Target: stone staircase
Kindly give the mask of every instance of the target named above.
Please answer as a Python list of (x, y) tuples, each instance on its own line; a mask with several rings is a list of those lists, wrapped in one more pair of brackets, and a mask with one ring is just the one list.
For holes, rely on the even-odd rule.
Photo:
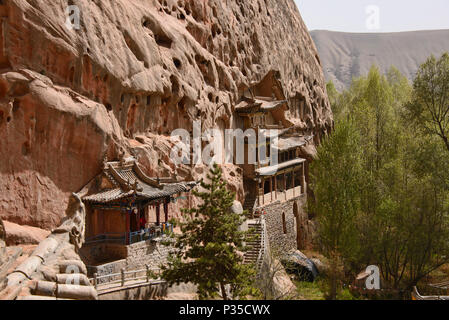
[(262, 266), (263, 261), (264, 239), (263, 232), (264, 234), (263, 225), (259, 222), (250, 222), (248, 225), (248, 229), (247, 240), (246, 245), (251, 248), (245, 253), (243, 263), (248, 265), (251, 264), (255, 265), (258, 272)]
[(245, 197), (245, 200), (243, 205), (243, 209), (247, 211), (250, 215), (254, 214), (256, 203), (257, 198), (253, 195), (249, 195)]

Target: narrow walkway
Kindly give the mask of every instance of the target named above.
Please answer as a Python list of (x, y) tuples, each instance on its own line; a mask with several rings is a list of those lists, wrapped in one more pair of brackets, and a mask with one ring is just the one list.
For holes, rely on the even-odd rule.
[(107, 283), (103, 285), (98, 285), (97, 290), (99, 296), (107, 294), (114, 292), (132, 289), (147, 286), (159, 285), (167, 282), (163, 280), (152, 280), (148, 282), (144, 279), (139, 279), (141, 280), (133, 280), (127, 281), (127, 283), (123, 286), (119, 283)]
[[(158, 285), (166, 282), (160, 278), (161, 269), (150, 269), (147, 265), (145, 269), (126, 271), (123, 268), (120, 273), (112, 274), (101, 276), (94, 275), (94, 278), (89, 279), (97, 291), (99, 295), (107, 294), (113, 292), (136, 288), (146, 286)], [(153, 278), (158, 277), (155, 279)]]

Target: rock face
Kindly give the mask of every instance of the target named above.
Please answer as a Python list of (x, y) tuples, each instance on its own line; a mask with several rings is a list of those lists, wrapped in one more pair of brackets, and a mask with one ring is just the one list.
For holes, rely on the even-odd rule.
[(7, 234), (6, 239), (6, 243), (8, 246), (27, 245), (38, 244), (42, 241), (48, 236), (50, 232), (39, 228), (19, 225), (6, 221), (4, 223)]
[(13, 300), (53, 300), (62, 299), (85, 300), (94, 300), (98, 298), (97, 293), (87, 277), (87, 268), (78, 255), (79, 250), (84, 242), (85, 218), (85, 208), (79, 196), (73, 194), (70, 198), (63, 223), (50, 234), (46, 239), (41, 242), (28, 258), (24, 261), (7, 276), (7, 285), (5, 289), (0, 291), (0, 299)]
[[(293, 0), (209, 1), (185, 0), (128, 0), (105, 1), (73, 0), (68, 3), (78, 7), (80, 14), (80, 28), (67, 28), (66, 0), (8, 0), (0, 3), (0, 14), (2, 18), (0, 46), (0, 151), (0, 216), (8, 221), (49, 229), (59, 225), (71, 193), (76, 192), (100, 172), (104, 157), (116, 158), (122, 150), (136, 157), (150, 176), (168, 176), (195, 179), (201, 178), (207, 171), (206, 167), (185, 165), (177, 167), (169, 160), (172, 144), (169, 137), (173, 129), (182, 128), (192, 132), (193, 121), (201, 119), (203, 128), (234, 128), (234, 109), (249, 86), (260, 81), (269, 71), (277, 71), (287, 98), (301, 97), (305, 102), (305, 111), (302, 119), (292, 110), (289, 117), (299, 130), (321, 136), (332, 126), (332, 117), (325, 89), (325, 83), (318, 54)], [(243, 202), (243, 181), (240, 168), (231, 165), (224, 168), (225, 174), (239, 201)]]
[(313, 261), (309, 259), (300, 251), (296, 250), (288, 253), (282, 258), (281, 262), (284, 266), (287, 272), (296, 276), (298, 280), (313, 282), (318, 275), (318, 271)]

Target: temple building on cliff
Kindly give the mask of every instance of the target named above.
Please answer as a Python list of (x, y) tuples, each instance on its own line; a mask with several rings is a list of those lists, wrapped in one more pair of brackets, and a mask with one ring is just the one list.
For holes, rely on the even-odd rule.
[(129, 246), (139, 243), (147, 242), (173, 230), (173, 225), (169, 224), (170, 219), (169, 204), (175, 201), (184, 194), (188, 194), (197, 184), (193, 182), (180, 182), (167, 178), (150, 178), (142, 170), (134, 158), (129, 158), (114, 162), (105, 162), (102, 172), (87, 185), (80, 193), (86, 206), (86, 242), (82, 250), (90, 263), (94, 264), (100, 262), (111, 261), (128, 258)]
[[(244, 131), (252, 129), (260, 140), (259, 132), (263, 131), (266, 137), (265, 141), (245, 141), (245, 153), (249, 157), (248, 150), (258, 150), (255, 163), (246, 162), (242, 166), (244, 178), (245, 197), (244, 208), (257, 218), (262, 214), (265, 218), (270, 245), (282, 251), (293, 249), (304, 249), (311, 241), (311, 222), (303, 208), (307, 198), (308, 164), (309, 150), (314, 148), (314, 136), (305, 134), (299, 130), (286, 116), (286, 112), (291, 108), (290, 103), (286, 98), (276, 72), (272, 71), (266, 75), (262, 81), (247, 89), (244, 93), (240, 103), (235, 108), (237, 126)], [(278, 159), (277, 164), (270, 163), (271, 152), (277, 152)], [(270, 144), (274, 141), (271, 136), (273, 132), (277, 132), (277, 142), (272, 148)], [(256, 146), (250, 146), (253, 142)]]

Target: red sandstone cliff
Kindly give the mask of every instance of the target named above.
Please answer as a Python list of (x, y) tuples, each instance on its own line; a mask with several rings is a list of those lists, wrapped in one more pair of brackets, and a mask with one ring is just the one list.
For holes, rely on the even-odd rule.
[[(0, 6), (1, 24), (0, 57), (0, 217), (9, 221), (48, 229), (60, 225), (70, 193), (79, 190), (100, 172), (105, 153), (111, 159), (117, 156), (121, 148), (137, 157), (150, 175), (197, 178), (204, 174), (204, 168), (176, 167), (168, 160), (171, 148), (169, 136), (173, 129), (182, 128), (192, 131), (193, 120), (201, 119), (205, 128), (232, 126), (234, 108), (246, 87), (261, 80), (269, 71), (278, 70), (286, 97), (301, 96), (305, 101), (306, 109), (304, 119), (290, 118), (300, 130), (322, 134), (332, 126), (332, 116), (325, 90), (325, 83), (317, 51), (293, 1), (263, 0), (238, 1), (204, 0), (4, 0)], [(68, 4), (79, 6), (81, 14), (80, 30), (67, 28), (65, 11)], [(230, 166), (224, 171), (241, 200), (243, 195), (241, 173), (236, 167)]]

